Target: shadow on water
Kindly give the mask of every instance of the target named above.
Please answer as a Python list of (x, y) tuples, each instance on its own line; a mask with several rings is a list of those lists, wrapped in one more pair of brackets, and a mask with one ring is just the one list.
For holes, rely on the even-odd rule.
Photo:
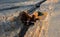
[[(24, 37), (24, 36), (31, 25), (33, 26), (34, 24), (34, 22), (36, 22), (35, 16), (30, 17), (27, 13), (23, 12), (22, 13), (20, 16), (21, 16), (21, 20), (24, 25), (22, 29), (21, 30), (18, 35), (20, 36), (18, 37)], [(28, 21), (28, 22), (27, 23), (27, 21)]]

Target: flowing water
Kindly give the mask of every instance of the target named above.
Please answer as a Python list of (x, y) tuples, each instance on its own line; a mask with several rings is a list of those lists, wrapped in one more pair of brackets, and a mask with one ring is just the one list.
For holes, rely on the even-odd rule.
[[(46, 2), (41, 5), (41, 8), (37, 9), (38, 10), (44, 12), (45, 11), (49, 12), (50, 16), (50, 18), (48, 19), (50, 19), (49, 23), (48, 32), (48, 37), (60, 37), (60, 0), (58, 0), (58, 2), (57, 3), (51, 2)], [(16, 12), (26, 10), (32, 8), (34, 4), (42, 0), (0, 0), (0, 16), (8, 16)], [(52, 8), (52, 9), (51, 10), (51, 8)]]

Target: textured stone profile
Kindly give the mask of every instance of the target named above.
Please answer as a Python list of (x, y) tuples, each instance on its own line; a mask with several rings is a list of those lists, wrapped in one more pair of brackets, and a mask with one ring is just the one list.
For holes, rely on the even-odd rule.
[(38, 20), (34, 23), (34, 26), (31, 26), (26, 33), (24, 37), (47, 37), (48, 27), (48, 13), (47, 12), (43, 12), (44, 15), (37, 17), (40, 19)]

